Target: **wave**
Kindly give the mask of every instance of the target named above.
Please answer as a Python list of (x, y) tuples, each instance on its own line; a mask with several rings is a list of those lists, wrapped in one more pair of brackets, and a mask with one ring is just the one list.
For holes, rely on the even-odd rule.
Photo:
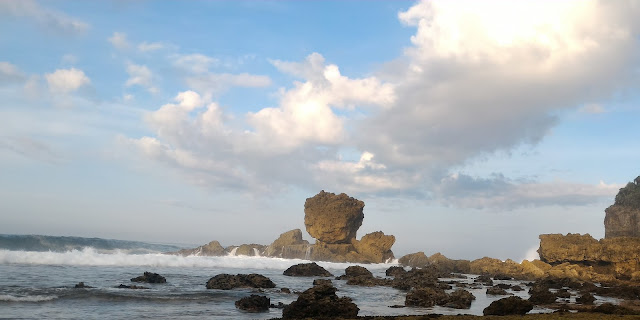
[(50, 301), (58, 298), (58, 296), (52, 295), (44, 295), (24, 296), (2, 295), (0, 295), (0, 301), (13, 302), (37, 302)]
[(156, 244), (134, 241), (116, 240), (110, 239), (61, 236), (29, 235), (4, 235), (0, 234), (0, 249), (28, 251), (42, 251), (65, 252), (73, 250), (81, 250), (86, 247), (91, 247), (96, 249), (105, 251), (120, 250), (127, 250), (132, 253), (142, 253), (163, 252), (176, 251), (183, 248), (173, 245)]
[[(157, 267), (210, 267), (256, 269), (285, 269), (294, 264), (309, 262), (308, 260), (249, 256), (224, 256), (216, 257), (167, 255), (159, 253), (133, 254), (118, 250), (108, 253), (101, 252), (93, 248), (88, 247), (80, 250), (74, 250), (63, 252), (16, 251), (0, 249), (0, 264), (61, 265), (84, 266), (134, 266)], [(354, 263), (316, 262), (327, 269), (343, 269)], [(395, 260), (389, 263), (375, 264), (366, 265), (369, 270), (384, 269), (397, 264)]]

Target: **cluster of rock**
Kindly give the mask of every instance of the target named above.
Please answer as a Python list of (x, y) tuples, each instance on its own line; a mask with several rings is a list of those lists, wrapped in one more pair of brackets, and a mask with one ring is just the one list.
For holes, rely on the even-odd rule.
[(307, 199), (304, 206), (305, 217), (304, 221), (307, 232), (316, 240), (315, 244), (311, 244), (302, 238), (302, 233), (300, 229), (295, 229), (283, 233), (268, 246), (256, 244), (245, 244), (237, 246), (222, 247), (218, 241), (213, 241), (208, 244), (192, 249), (185, 249), (172, 253), (180, 255), (215, 256), (230, 255), (263, 256), (320, 261), (364, 263), (382, 263), (394, 258), (391, 248), (395, 242), (395, 237), (379, 231), (364, 235), (360, 240), (356, 240), (356, 234), (364, 219), (364, 202), (344, 194), (337, 194), (322, 191), (315, 196)]

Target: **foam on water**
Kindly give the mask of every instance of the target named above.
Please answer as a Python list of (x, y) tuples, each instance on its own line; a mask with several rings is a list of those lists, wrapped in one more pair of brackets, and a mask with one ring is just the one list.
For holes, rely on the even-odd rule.
[[(309, 262), (308, 260), (275, 258), (258, 256), (224, 256), (216, 257), (167, 255), (159, 253), (147, 254), (131, 254), (118, 250), (108, 253), (98, 251), (93, 248), (88, 247), (81, 250), (73, 250), (65, 252), (45, 252), (0, 250), (0, 264), (60, 265), (79, 266), (137, 266), (160, 267), (214, 267), (252, 269), (285, 269), (294, 264)], [(343, 269), (354, 264), (346, 263), (316, 262), (321, 266), (332, 269)], [(385, 269), (393, 265), (397, 265), (397, 259), (389, 263), (367, 265), (367, 268), (375, 270), (380, 269)]]
[(1, 295), (0, 296), (0, 301), (15, 302), (35, 302), (50, 301), (58, 298), (59, 297), (54, 295), (48, 296), (44, 295), (26, 296)]

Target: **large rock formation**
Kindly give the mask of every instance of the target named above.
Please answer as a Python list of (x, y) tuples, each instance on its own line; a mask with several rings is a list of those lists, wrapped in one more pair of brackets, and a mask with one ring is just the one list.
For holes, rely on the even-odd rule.
[(428, 258), (424, 252), (418, 252), (416, 253), (408, 254), (400, 258), (399, 262), (402, 266), (415, 267), (433, 266), (438, 270), (442, 272), (457, 273), (470, 273), (470, 260), (458, 260), (450, 259), (438, 252), (429, 257)]
[(621, 279), (626, 279), (635, 278), (640, 276), (640, 238), (622, 237), (596, 240), (589, 235), (569, 234), (565, 236), (560, 234), (549, 234), (545, 235), (540, 235), (540, 247), (538, 251), (540, 256), (541, 260), (553, 266), (565, 265), (567, 267), (572, 266), (588, 268), (595, 273), (603, 275), (611, 275)]
[(300, 229), (294, 229), (281, 234), (281, 235), (266, 248), (265, 253), (266, 256), (290, 259), (309, 259), (311, 247), (307, 241), (302, 239), (302, 233)]
[(382, 231), (378, 231), (367, 234), (360, 239), (362, 240), (353, 240), (353, 244), (357, 253), (362, 256), (362, 260), (368, 260), (372, 262), (383, 262), (394, 258), (391, 248), (395, 242), (395, 237), (392, 235), (385, 235)]
[(219, 242), (214, 240), (207, 244), (193, 249), (183, 249), (176, 252), (169, 253), (174, 254), (185, 256), (193, 255), (198, 256), (221, 256), (226, 255), (225, 248), (221, 246)]
[(633, 181), (629, 183), (623, 188), (622, 187), (616, 196), (614, 205), (607, 208), (604, 222), (605, 228), (605, 238), (624, 237), (640, 237), (640, 176)]
[(363, 211), (364, 203), (343, 193), (338, 195), (322, 191), (314, 197), (306, 199), (304, 207), (305, 216), (304, 221), (307, 232), (314, 238), (326, 244), (350, 244), (355, 239), (357, 230), (362, 224), (364, 217)]

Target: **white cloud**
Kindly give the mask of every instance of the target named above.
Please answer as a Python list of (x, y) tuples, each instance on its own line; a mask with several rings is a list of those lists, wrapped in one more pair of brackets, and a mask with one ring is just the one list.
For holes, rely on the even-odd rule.
[(52, 93), (67, 94), (77, 90), (81, 87), (87, 85), (91, 83), (90, 79), (85, 74), (83, 71), (75, 68), (71, 68), (69, 69), (59, 69), (52, 73), (48, 73), (44, 76), (48, 84), (49, 89)]
[(18, 1), (8, 0), (0, 0), (0, 16), (5, 15), (9, 15), (19, 17), (24, 17), (32, 19), (41, 27), (47, 31), (54, 31), (67, 34), (81, 34), (87, 31), (90, 26), (86, 23), (74, 18), (72, 18), (60, 12), (40, 6), (35, 0), (22, 0)]
[(140, 43), (137, 47), (138, 51), (143, 52), (147, 52), (159, 50), (164, 48), (165, 46), (163, 43), (159, 42), (145, 42), (147, 41)]
[(0, 85), (3, 84), (18, 83), (22, 82), (26, 80), (26, 75), (16, 66), (8, 62), (4, 62), (0, 61)]
[(107, 39), (116, 49), (123, 50), (127, 49), (131, 46), (130, 45), (127, 39), (127, 35), (125, 33), (119, 32), (114, 32), (112, 36)]
[(175, 67), (185, 71), (193, 73), (200, 74), (208, 72), (210, 67), (220, 62), (218, 59), (201, 54), (187, 54), (185, 55), (176, 55), (174, 58), (173, 64)]
[(152, 93), (157, 93), (157, 88), (153, 86), (153, 74), (147, 66), (143, 65), (137, 65), (132, 63), (128, 63), (126, 70), (129, 75), (129, 77), (125, 83), (126, 86), (141, 86), (147, 88), (148, 91)]
[[(343, 75), (338, 66), (326, 62), (320, 53), (312, 53), (302, 62), (270, 61), (279, 71), (298, 78), (291, 87), (279, 89), (279, 104), (242, 115), (228, 113), (212, 100), (230, 86), (260, 87), (270, 85), (271, 78), (247, 74), (218, 74), (208, 71), (214, 62), (207, 57), (190, 55), (188, 59), (175, 58), (172, 63), (186, 74), (185, 83), (196, 92), (177, 96), (176, 102), (165, 105), (145, 118), (155, 135), (134, 141), (159, 152), (143, 151), (148, 157), (157, 158), (202, 184), (210, 186), (253, 186), (262, 190), (289, 184), (312, 188), (332, 186), (355, 193), (395, 194), (433, 196), (433, 200), (465, 207), (502, 207), (587, 204), (611, 196), (617, 186), (556, 181), (544, 182), (513, 180), (499, 175), (488, 178), (450, 175), (479, 158), (541, 141), (559, 120), (560, 111), (579, 108), (593, 101), (604, 101), (622, 89), (629, 89), (637, 79), (634, 66), (638, 64), (638, 6), (627, 6), (627, 2), (544, 2), (540, 3), (424, 1), (399, 14), (400, 21), (417, 29), (403, 55), (374, 76), (356, 78)], [(341, 156), (346, 148), (360, 155), (359, 159), (346, 159)]]

